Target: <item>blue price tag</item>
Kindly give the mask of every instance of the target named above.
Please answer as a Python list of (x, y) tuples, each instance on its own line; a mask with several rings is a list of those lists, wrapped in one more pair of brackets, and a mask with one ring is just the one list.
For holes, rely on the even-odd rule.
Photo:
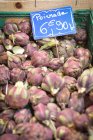
[(48, 10), (41, 11), (35, 12), (30, 13), (31, 20), (32, 24), (33, 36), (35, 40), (49, 37), (61, 36), (64, 35), (75, 34), (76, 32), (76, 28), (73, 15), (72, 9), (73, 8), (69, 6), (69, 7), (60, 8)]

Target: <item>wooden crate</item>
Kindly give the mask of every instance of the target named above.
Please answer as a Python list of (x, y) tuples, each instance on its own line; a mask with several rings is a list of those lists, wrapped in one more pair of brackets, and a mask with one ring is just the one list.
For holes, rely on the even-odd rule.
[(16, 11), (36, 11), (46, 9), (48, 9), (62, 7), (71, 5), (72, 6), (74, 10), (83, 9), (93, 9), (93, 0), (0, 0), (0, 11), (11, 11), (9, 12)]

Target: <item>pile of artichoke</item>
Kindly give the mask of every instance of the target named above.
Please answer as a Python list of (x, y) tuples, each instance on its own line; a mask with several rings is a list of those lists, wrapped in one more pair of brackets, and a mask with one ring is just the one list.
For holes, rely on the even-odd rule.
[(24, 20), (18, 23), (12, 22), (6, 22), (4, 26), (0, 31), (0, 140), (93, 140), (93, 75), (92, 56), (91, 52), (87, 48), (87, 31), (77, 26), (77, 33), (74, 35), (65, 36), (61, 36), (56, 38), (47, 38), (39, 40), (34, 40), (32, 34), (32, 29), (29, 21)]

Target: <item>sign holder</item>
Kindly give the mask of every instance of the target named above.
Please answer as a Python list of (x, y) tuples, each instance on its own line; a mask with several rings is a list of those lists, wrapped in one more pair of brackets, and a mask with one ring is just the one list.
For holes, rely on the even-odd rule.
[[(59, 58), (60, 58), (59, 54), (59, 50), (57, 44), (56, 42), (56, 46), (57, 56)], [(57, 40), (55, 36), (55, 41), (57, 42)]]
[(6, 88), (5, 91), (6, 96), (8, 92), (8, 91), (8, 81), (5, 88)]

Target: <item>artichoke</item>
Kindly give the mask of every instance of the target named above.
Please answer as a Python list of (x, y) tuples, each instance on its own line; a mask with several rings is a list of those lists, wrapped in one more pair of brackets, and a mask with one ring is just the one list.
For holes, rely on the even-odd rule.
[(78, 44), (80, 44), (84, 43), (85, 45), (87, 38), (87, 34), (86, 29), (80, 28), (78, 26), (77, 31), (77, 32), (74, 37)]
[(63, 125), (69, 127), (70, 128), (74, 128), (75, 126), (74, 120), (76, 116), (79, 116), (79, 113), (69, 108), (67, 108), (58, 113), (57, 120), (56, 121), (56, 125), (59, 126)]
[(53, 95), (54, 96), (62, 89), (64, 85), (64, 81), (61, 77), (61, 75), (60, 77), (57, 73), (53, 72), (49, 72), (44, 78), (41, 86), (43, 90), (44, 89), (46, 91), (50, 92), (52, 96)]
[(5, 34), (8, 35), (10, 35), (16, 33), (18, 30), (18, 28), (16, 24), (14, 23), (7, 23), (5, 24), (3, 29)]
[(18, 109), (22, 108), (27, 105), (29, 100), (29, 96), (27, 92), (27, 90), (24, 85), (23, 82), (20, 81), (16, 82), (16, 83), (9, 91), (7, 95), (6, 93), (5, 99), (6, 103), (12, 108), (14, 109)]
[(12, 50), (13, 48), (13, 44), (11, 40), (9, 39), (4, 39), (3, 42), (3, 44), (6, 50)]
[(74, 122), (77, 129), (82, 131), (83, 130), (87, 130), (89, 126), (89, 120), (87, 115), (85, 114), (81, 114), (79, 115), (74, 118)]
[[(13, 69), (13, 68), (21, 68), (22, 62), (24, 62), (25, 59), (26, 59), (27, 56), (26, 55), (21, 55), (19, 56), (19, 55), (12, 54), (11, 52), (7, 52), (7, 55), (8, 55), (8, 66), (10, 69)], [(21, 57), (22, 56), (22, 57)]]
[(32, 116), (32, 115), (29, 109), (22, 109), (18, 111), (17, 111), (14, 116), (14, 119), (16, 123), (20, 123), (29, 122)]
[(10, 73), (9, 68), (4, 65), (0, 65), (0, 85), (7, 84), (10, 79)]
[(83, 97), (79, 97), (78, 94), (78, 92), (73, 92), (71, 95), (71, 96), (68, 103), (68, 107), (78, 112), (82, 113), (84, 110), (85, 106), (84, 102), (84, 98)]
[(32, 56), (35, 51), (38, 51), (38, 47), (36, 43), (31, 41), (31, 42), (24, 47), (25, 51), (25, 53), (26, 53), (28, 57), (32, 57)]
[(20, 31), (25, 33), (28, 34), (31, 32), (31, 26), (29, 21), (23, 20), (25, 21), (21, 21), (18, 25), (18, 27)]
[(27, 70), (32, 67), (32, 65), (31, 60), (27, 60), (23, 62), (21, 67), (23, 70)]
[(83, 66), (83, 69), (87, 68), (87, 66), (88, 68), (91, 63), (92, 56), (89, 50), (81, 47), (79, 49), (78, 47), (75, 51), (75, 57), (80, 60)]
[(18, 81), (24, 81), (26, 77), (26, 75), (25, 71), (24, 71), (19, 68), (13, 68), (10, 73), (10, 78), (12, 83), (14, 84)]
[(32, 56), (31, 59), (32, 65), (36, 67), (43, 66), (48, 66), (49, 60), (49, 56), (47, 52), (42, 50), (43, 51), (35, 51)]
[(67, 135), (70, 135), (71, 131), (68, 127), (64, 126), (61, 126), (57, 128), (57, 138), (60, 140), (66, 140)]
[(64, 63), (64, 59), (62, 58), (52, 58), (49, 62), (49, 63), (48, 67), (54, 70), (56, 70), (60, 68)]
[(12, 40), (14, 45), (25, 46), (29, 43), (29, 37), (26, 33), (20, 32), (16, 32), (16, 33), (9, 36), (10, 37), (8, 38)]
[(51, 99), (44, 90), (38, 88), (34, 86), (32, 87), (28, 90), (28, 92), (30, 96), (30, 101), (34, 107), (35, 106), (38, 105), (40, 103), (46, 104), (50, 102)]
[(41, 85), (43, 78), (43, 72), (41, 68), (31, 68), (31, 71), (30, 69), (27, 75), (27, 80), (30, 85), (37, 86)]
[(72, 43), (72, 42), (68, 40), (64, 40), (60, 42), (60, 45), (58, 45), (58, 52), (57, 54), (57, 50), (54, 46), (52, 49), (53, 49), (53, 52), (56, 58), (58, 55), (59, 52), (59, 56), (64, 58), (65, 61), (68, 57), (70, 57), (74, 55), (75, 46), (76, 45)]
[(77, 81), (78, 85), (78, 92), (80, 95), (84, 95), (91, 91), (93, 88), (93, 68), (88, 69), (84, 70), (82, 74), (80, 76)]
[(65, 84), (65, 88), (66, 86), (69, 90), (69, 91), (73, 92), (74, 91), (77, 89), (77, 80), (73, 77), (69, 76), (65, 76), (63, 77)]
[(61, 108), (61, 109), (65, 109), (66, 107), (67, 106), (68, 106), (69, 101), (70, 97), (70, 93), (71, 94), (69, 90), (67, 90), (69, 89), (65, 87), (60, 91), (59, 92), (56, 96), (57, 105), (58, 104)]
[(53, 138), (53, 134), (50, 128), (48, 128), (39, 123), (23, 123), (21, 124), (20, 124), (15, 127), (15, 131), (14, 132), (18, 134), (22, 134), (20, 135), (24, 137), (28, 140), (32, 140), (30, 139), (35, 140), (52, 140)]
[(83, 67), (79, 59), (77, 59), (74, 57), (69, 57), (67, 61), (65, 62), (63, 66), (64, 74), (65, 74), (72, 77), (76, 78), (82, 73), (82, 69)]
[(12, 134), (8, 133), (4, 134), (0, 137), (0, 140), (18, 140), (19, 138), (19, 136), (17, 135)]

